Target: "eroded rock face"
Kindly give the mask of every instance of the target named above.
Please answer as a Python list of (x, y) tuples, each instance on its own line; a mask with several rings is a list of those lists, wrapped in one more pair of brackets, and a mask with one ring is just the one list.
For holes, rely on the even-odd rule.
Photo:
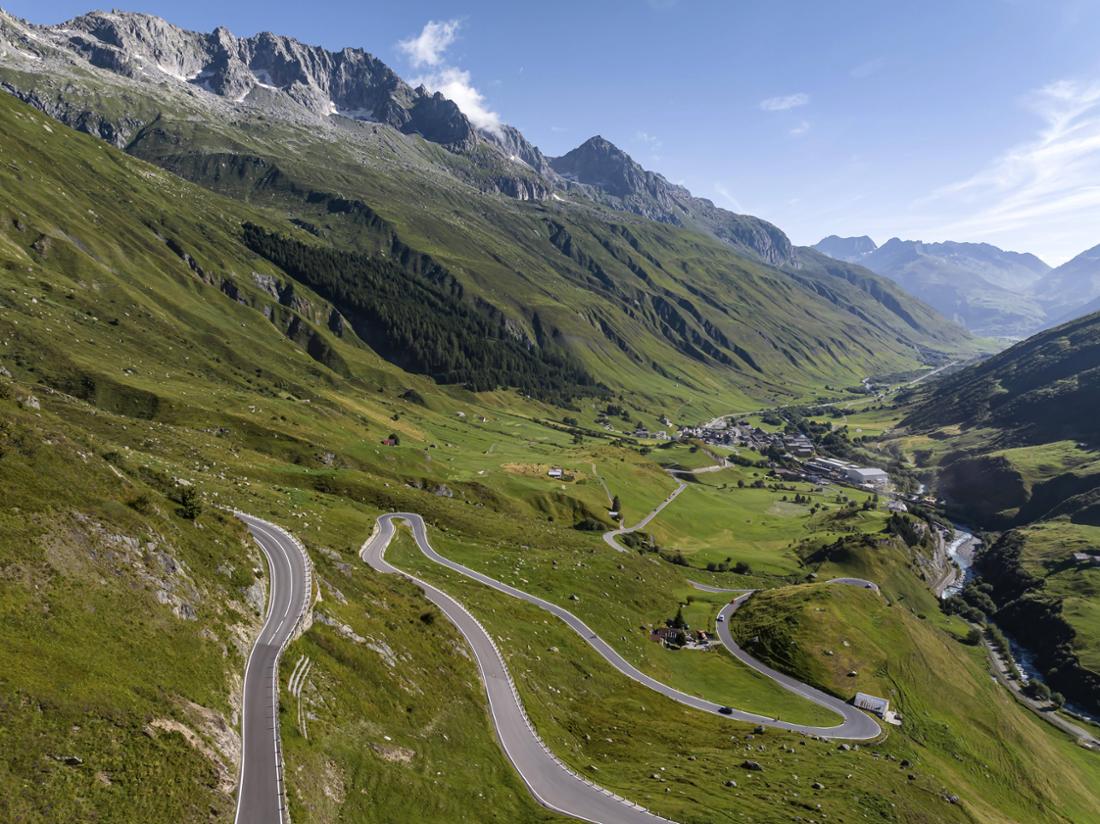
[(209, 33), (190, 32), (151, 15), (119, 12), (94, 12), (56, 26), (34, 26), (0, 12), (0, 67), (9, 63), (28, 73), (5, 76), (5, 89), (71, 126), (96, 135), (121, 147), (149, 133), (170, 144), (174, 135), (158, 131), (159, 102), (145, 101), (144, 108), (128, 106), (124, 115), (104, 108), (96, 97), (85, 98), (69, 89), (44, 91), (23, 80), (35, 74), (62, 77), (88, 65), (131, 81), (173, 91), (201, 104), (219, 107), (218, 114), (244, 115), (251, 107), (284, 119), (350, 125), (341, 118), (383, 124), (409, 135), (415, 134), (471, 159), (476, 170), (469, 181), (483, 190), (521, 200), (545, 200), (563, 191), (653, 220), (700, 229), (774, 266), (798, 265), (798, 256), (785, 234), (767, 221), (727, 211), (648, 170), (603, 137), (595, 136), (562, 157), (548, 159), (513, 126), (477, 129), (453, 101), (422, 86), (412, 87), (383, 62), (361, 49), (328, 50), (269, 32), (240, 38), (222, 26)]
[[(179, 81), (239, 104), (247, 100), (277, 106), (297, 106), (321, 118), (333, 115), (384, 123), (408, 134), (419, 134), (427, 139), (457, 149), (471, 148), (479, 139), (477, 131), (454, 102), (423, 87), (412, 88), (379, 59), (360, 49), (346, 48), (335, 52), (267, 32), (241, 38), (222, 26), (209, 33), (190, 32), (149, 14), (92, 12), (56, 26), (34, 26), (5, 17), (0, 34), (20, 55), (40, 59), (56, 52), (130, 79), (150, 82)], [(70, 125), (96, 116), (90, 111), (76, 110), (60, 101), (30, 101)], [(124, 142), (115, 123), (84, 123), (89, 129), (119, 146)]]

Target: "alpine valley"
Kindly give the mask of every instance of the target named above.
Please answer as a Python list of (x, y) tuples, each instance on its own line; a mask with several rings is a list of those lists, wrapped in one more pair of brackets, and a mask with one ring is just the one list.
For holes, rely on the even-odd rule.
[(445, 95), (409, 83), (366, 50), (327, 51), (279, 34), (193, 33), (149, 14), (96, 11), (54, 26), (0, 18), (0, 360), (0, 821), (503, 822), (1092, 822), (1100, 820), (1100, 617), (1096, 610), (1100, 443), (1092, 409), (1100, 398), (1100, 313), (1078, 317), (1100, 298), (1094, 250), (1059, 268), (985, 245), (832, 239), (803, 248), (766, 220), (725, 210), (643, 166), (600, 135), (552, 158), (507, 124), (479, 128)]

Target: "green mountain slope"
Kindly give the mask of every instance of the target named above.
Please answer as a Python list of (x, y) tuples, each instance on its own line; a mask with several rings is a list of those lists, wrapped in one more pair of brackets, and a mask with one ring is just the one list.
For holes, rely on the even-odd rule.
[[(302, 539), (315, 565), (314, 624), (286, 651), (286, 667), (307, 654), (314, 663), (299, 700), (282, 685), (280, 721), (293, 820), (541, 822), (558, 819), (533, 800), (494, 739), (476, 668), (459, 636), (408, 583), (367, 571), (356, 555), (380, 511), (423, 512), (439, 549), (569, 605), (600, 623), (610, 641), (640, 661), (661, 656), (670, 678), (724, 692), (709, 676), (733, 661), (678, 657), (673, 665), (623, 613), (656, 621), (691, 590), (686, 575), (703, 575), (648, 553), (612, 554), (596, 533), (573, 528), (608, 519), (605, 482), (640, 514), (676, 486), (653, 458), (693, 461), (687, 445), (647, 454), (602, 425), (609, 400), (578, 393), (569, 412), (513, 391), (478, 392), (400, 369), (358, 337), (352, 301), (311, 266), (311, 285), (288, 274), (302, 246), (324, 250), (321, 261), (356, 252), (380, 268), (480, 324), (495, 316), (470, 287), (457, 296), (434, 266), (436, 248), (419, 255), (347, 199), (293, 224), (276, 198), (228, 199), (125, 154), (5, 96), (0, 99), (0, 482), (8, 506), (0, 515), (0, 587), (5, 618), (0, 644), (1, 818), (7, 820), (224, 821), (231, 810), (237, 761), (234, 707), (245, 650), (255, 627), (258, 553), (218, 505), (231, 505), (279, 522)], [(1026, 802), (1000, 796), (949, 803), (956, 776), (932, 758), (913, 781), (891, 759), (913, 755), (895, 739), (839, 754), (834, 744), (768, 732), (765, 780), (741, 780), (742, 739), (752, 728), (683, 709), (602, 667), (580, 637), (483, 588), (443, 581), (496, 636), (543, 739), (570, 766), (603, 785), (685, 824), (788, 816), (793, 792), (831, 821), (859, 814), (895, 821), (1004, 821), (1025, 806), (1037, 821), (1087, 820), (1087, 801), (1029, 790)], [(600, 211), (605, 226), (625, 228), (661, 262), (670, 288), (720, 278), (731, 257), (720, 243)], [(1064, 742), (1042, 750), (1050, 776), (1087, 787), (1088, 768)], [(764, 712), (794, 699), (732, 668), (733, 691)], [(616, 414), (654, 426), (669, 408), (624, 391)], [(728, 402), (737, 390), (724, 388), (713, 396), (681, 388), (678, 406), (691, 411)], [(756, 280), (805, 295), (776, 270), (738, 262)], [(247, 244), (246, 224), (287, 242), (263, 255)], [(459, 261), (477, 245), (470, 241), (446, 262), (485, 295), (492, 292)], [(574, 242), (603, 267), (613, 256), (562, 222)], [(799, 274), (830, 306), (828, 271)], [(881, 282), (837, 280), (840, 300)], [(180, 499), (190, 487), (202, 509), (193, 521)], [(550, 465), (568, 466), (573, 480), (547, 478)], [(756, 575), (761, 586), (790, 583), (789, 576)], [(706, 579), (734, 586), (743, 576), (715, 573)], [(990, 783), (1009, 781), (997, 758)], [(827, 787), (809, 798), (811, 774)]]
[[(0, 490), (7, 504), (0, 519), (0, 601), (3, 605), (0, 750), (2, 820), (223, 821), (232, 815), (239, 760), (239, 693), (244, 664), (265, 601), (262, 557), (239, 524), (216, 508), (223, 501), (279, 521), (307, 540), (327, 606), (303, 641), (333, 655), (320, 668), (328, 693), (354, 692), (356, 741), (363, 741), (363, 718), (397, 720), (387, 731), (414, 740), (421, 776), (367, 747), (370, 776), (383, 784), (366, 795), (350, 773), (355, 762), (334, 757), (350, 730), (333, 732), (333, 746), (292, 792), (296, 818), (307, 804), (329, 804), (347, 790), (350, 814), (369, 806), (392, 821), (395, 808), (424, 820), (461, 820), (474, 803), (462, 789), (484, 780), (481, 796), (500, 821), (545, 821), (492, 738), (475, 669), (448, 627), (417, 633), (424, 602), (407, 588), (387, 593), (388, 612), (367, 617), (360, 604), (375, 603), (385, 589), (348, 574), (355, 555), (336, 552), (363, 538), (388, 486), (406, 491), (379, 505), (430, 511), (437, 498), (410, 485), (434, 474), (421, 456), (439, 436), (393, 418), (416, 405), (400, 397), (416, 386), (433, 406), (450, 403), (425, 381), (392, 368), (353, 336), (332, 330), (333, 307), (250, 251), (241, 240), (241, 225), (268, 218), (79, 135), (6, 96), (1, 99), (0, 232)], [(369, 447), (394, 429), (423, 447), (394, 457)], [(364, 639), (401, 650), (402, 670), (392, 671)], [(197, 490), (201, 513), (192, 519), (180, 504), (186, 484)], [(339, 634), (342, 621), (354, 624), (358, 643)], [(298, 736), (292, 721), (283, 720), (288, 749)], [(446, 477), (463, 498), (474, 493)], [(431, 419), (454, 421), (451, 410)], [(463, 741), (460, 754), (445, 742)]]
[(1100, 711), (1100, 618), (1095, 607), (1100, 568), (1089, 560), (1089, 553), (1100, 545), (1100, 428), (1095, 411), (1100, 403), (1100, 314), (1094, 314), (1041, 333), (977, 365), (962, 370), (925, 389), (902, 424), (922, 441), (916, 448), (936, 469), (940, 491), (960, 514), (983, 528), (1004, 531), (978, 560), (981, 577), (992, 585), (1000, 622), (1032, 650), (1050, 685), (1092, 712)]
[[(792, 249), (780, 231), (754, 218), (730, 215), (644, 171), (640, 179), (664, 183), (640, 189), (647, 205), (613, 203), (594, 185), (568, 181), (518, 144), (530, 164), (504, 154), (498, 140), (475, 131), (461, 141), (441, 142), (432, 129), (364, 120), (318, 114), (286, 92), (254, 87), (240, 102), (148, 68), (147, 38), (178, 38), (188, 48), (213, 48), (205, 38), (138, 16), (94, 16), (74, 22), (87, 49), (106, 48), (111, 60), (72, 55), (72, 41), (49, 46), (46, 34), (5, 17), (5, 36), (21, 50), (38, 49), (39, 60), (15, 59), (0, 72), (7, 89), (75, 127), (113, 136), (127, 151), (210, 188), (290, 216), (320, 240), (339, 249), (387, 256), (404, 268), (458, 285), (466, 301), (486, 309), (521, 346), (547, 348), (577, 360), (594, 381), (666, 404), (687, 397), (710, 397), (717, 404), (737, 405), (813, 393), (825, 385), (856, 384), (864, 375), (906, 370), (972, 346), (965, 333), (891, 283), (856, 267), (824, 263), (813, 251)], [(692, 214), (670, 223), (675, 203), (688, 204)], [(308, 48), (287, 40), (287, 50)]]
[[(968, 646), (895, 602), (859, 588), (819, 584), (811, 587), (779, 588), (753, 596), (731, 619), (730, 629), (749, 650), (780, 669), (837, 694), (847, 694), (854, 686), (870, 694), (887, 698), (902, 718), (901, 728), (891, 734), (902, 755), (901, 769), (915, 777), (930, 769), (946, 777), (954, 792), (968, 800), (971, 813), (1017, 821), (1030, 821), (1051, 803), (1061, 805), (1069, 819), (1086, 820), (1099, 814), (1095, 799), (1080, 779), (1088, 775), (1093, 754), (1076, 748), (1034, 717), (1006, 712), (1014, 703), (1008, 692), (989, 678), (985, 649)], [(1045, 773), (1044, 762), (1076, 760), (1085, 771), (1064, 781)], [(952, 633), (964, 634), (962, 626), (951, 626)]]
[(1092, 412), (1100, 398), (1100, 314), (1093, 314), (1036, 335), (974, 366), (944, 378), (904, 421), (905, 425), (918, 428), (957, 425), (967, 428), (994, 427), (1000, 432), (1000, 444), (1004, 446), (1025, 446), (1069, 439), (1081, 440), (1094, 447), (1100, 439), (1100, 423)]

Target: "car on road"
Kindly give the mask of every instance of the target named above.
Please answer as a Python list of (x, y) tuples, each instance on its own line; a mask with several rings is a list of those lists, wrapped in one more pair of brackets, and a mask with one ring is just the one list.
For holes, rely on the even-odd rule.
[(726, 706), (719, 707), (718, 713), (726, 715), (731, 715), (733, 711), (730, 707)]
[(725, 619), (724, 615), (719, 614), (716, 619), (719, 622), (723, 622)]

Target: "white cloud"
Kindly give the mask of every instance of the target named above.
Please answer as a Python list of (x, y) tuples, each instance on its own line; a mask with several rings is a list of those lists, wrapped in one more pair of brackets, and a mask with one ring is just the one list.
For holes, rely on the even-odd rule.
[(469, 71), (452, 67), (445, 67), (438, 71), (412, 80), (413, 86), (422, 84), (432, 91), (438, 91), (455, 103), (476, 128), (499, 133), (501, 125), (500, 116), (489, 108), (482, 93), (472, 85)]
[(426, 66), (438, 66), (442, 62), (444, 54), (456, 38), (460, 24), (457, 19), (443, 21), (428, 21), (418, 36), (400, 41), (397, 46), (409, 59), (414, 68)]
[(1100, 208), (1100, 81), (1088, 84), (1064, 80), (1047, 85), (1027, 98), (1026, 103), (1044, 122), (1036, 137), (1009, 149), (973, 176), (941, 188), (915, 204), (941, 212), (954, 209), (965, 216), (935, 227), (938, 235), (979, 238), (1010, 244), (1014, 248), (1028, 248), (1045, 256), (1054, 264), (1098, 243), (1096, 217)]
[(788, 110), (805, 105), (809, 103), (809, 95), (805, 93), (800, 92), (793, 94), (768, 98), (761, 101), (759, 107), (765, 111), (783, 111)]
[(430, 71), (410, 81), (413, 86), (423, 85), (431, 91), (440, 93), (455, 103), (476, 128), (499, 133), (501, 125), (501, 117), (490, 109), (483, 94), (472, 84), (470, 71), (449, 65), (446, 59), (446, 52), (456, 39), (460, 25), (460, 20), (428, 21), (418, 36), (398, 42), (398, 47), (408, 58), (414, 68), (431, 67)]
[(714, 183), (714, 190), (722, 200), (736, 211), (743, 214), (746, 211), (738, 199), (721, 183)]
[(806, 120), (802, 120), (799, 124), (789, 130), (789, 134), (792, 136), (800, 136), (806, 133), (810, 130), (811, 126), (810, 122)]
[(663, 146), (663, 142), (656, 136), (644, 131), (637, 131), (635, 134), (635, 140), (653, 150), (660, 150)]

